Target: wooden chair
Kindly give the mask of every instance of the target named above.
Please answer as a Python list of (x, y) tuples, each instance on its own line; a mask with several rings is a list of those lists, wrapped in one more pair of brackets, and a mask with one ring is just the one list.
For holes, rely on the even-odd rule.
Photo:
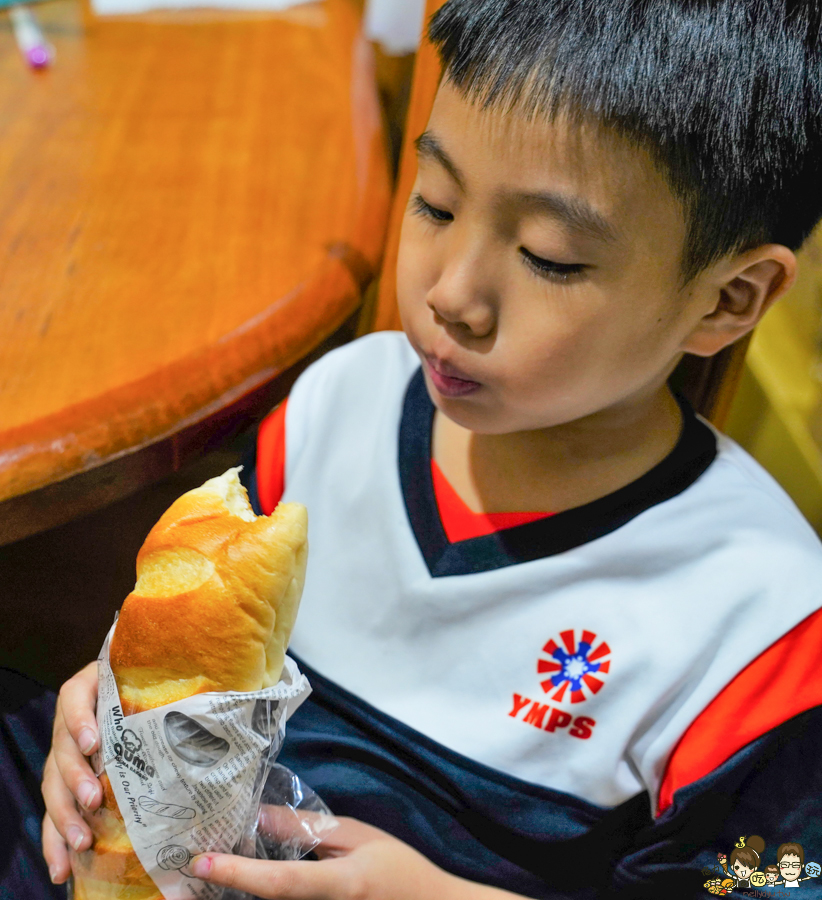
[[(424, 129), (428, 120), (440, 78), (440, 68), (436, 51), (423, 34), (416, 61), (397, 184), (392, 207), (386, 249), (382, 267), (378, 293), (375, 298), (369, 325), (372, 330), (401, 330), (395, 291), (397, 256), (402, 220), (416, 176), (416, 160), (414, 141)], [(689, 400), (697, 411), (720, 427), (724, 424), (743, 371), (748, 339), (744, 339), (709, 359), (687, 355), (672, 377), (672, 382)], [(445, 0), (427, 0), (426, 21), (444, 4)]]

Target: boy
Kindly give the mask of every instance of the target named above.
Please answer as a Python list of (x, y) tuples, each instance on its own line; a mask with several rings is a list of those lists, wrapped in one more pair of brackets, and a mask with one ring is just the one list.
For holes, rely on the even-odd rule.
[(776, 883), (779, 876), (779, 869), (777, 865), (770, 864), (763, 869), (766, 879), (766, 886), (773, 887)]
[[(268, 897), (482, 897), (700, 896), (703, 865), (742, 833), (790, 833), (807, 844), (821, 803), (817, 754), (822, 557), (818, 540), (779, 488), (735, 445), (718, 435), (669, 392), (666, 381), (684, 351), (709, 356), (748, 332), (795, 278), (794, 254), (822, 212), (819, 165), (820, 125), (819, 12), (812, 4), (615, 0), (597, 4), (535, 0), (449, 0), (430, 25), (446, 73), (427, 129), (418, 142), (420, 171), (405, 221), (398, 270), (398, 296), (406, 334), (374, 335), (329, 355), (300, 378), (287, 404), (261, 427), (254, 494), (267, 513), (282, 493), (310, 507), (312, 556), (292, 648), (313, 681), (314, 695), (292, 719), (282, 760), (312, 784), (337, 812), (371, 824), (348, 821), (321, 851), (321, 863), (264, 863), (205, 854), (192, 865), (198, 876)], [(58, 881), (67, 871), (63, 837), (83, 848), (90, 840), (71, 796), (94, 808), (100, 795), (76, 747), (95, 748), (91, 669), (65, 687), (44, 782), (46, 855)]]

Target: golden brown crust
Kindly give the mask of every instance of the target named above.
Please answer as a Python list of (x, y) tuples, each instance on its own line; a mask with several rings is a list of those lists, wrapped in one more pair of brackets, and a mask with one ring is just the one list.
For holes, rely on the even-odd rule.
[[(301, 504), (280, 504), (270, 517), (255, 517), (233, 469), (177, 499), (150, 532), (137, 557), (137, 584), (125, 601), (110, 646), (110, 662), (118, 687), (123, 712), (127, 715), (157, 707), (204, 691), (251, 691), (277, 683), (301, 594), (307, 555), (307, 515)], [(75, 888), (77, 900), (154, 900), (161, 897), (134, 854), (106, 775), (101, 776), (105, 796), (99, 812), (87, 817), (96, 838), (92, 850), (79, 856), (75, 865)]]

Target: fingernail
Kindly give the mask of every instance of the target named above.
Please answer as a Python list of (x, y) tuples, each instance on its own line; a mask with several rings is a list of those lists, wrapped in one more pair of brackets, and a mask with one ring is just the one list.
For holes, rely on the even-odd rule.
[(57, 880), (59, 876), (59, 870), (55, 867), (49, 867), (49, 873), (52, 883), (57, 884), (58, 882)]
[(79, 746), (81, 750), (85, 755), (89, 755), (93, 750), (96, 744), (96, 734), (89, 728), (85, 728), (80, 732), (79, 739)]
[(84, 835), (81, 829), (76, 826), (70, 826), (67, 831), (67, 839), (70, 845), (77, 851), (78, 851), (84, 839)]
[(190, 867), (192, 874), (196, 877), (203, 879), (207, 878), (210, 872), (212, 865), (211, 859), (207, 856), (198, 856), (193, 859)]
[(89, 809), (97, 793), (96, 786), (89, 782), (84, 782), (79, 787), (77, 793), (78, 798), (81, 804), (85, 809)]

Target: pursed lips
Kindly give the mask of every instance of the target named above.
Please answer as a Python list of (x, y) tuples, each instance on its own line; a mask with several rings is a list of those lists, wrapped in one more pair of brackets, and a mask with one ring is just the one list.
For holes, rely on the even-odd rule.
[(481, 383), (468, 378), (465, 373), (445, 361), (426, 354), (425, 359), (425, 364), (429, 377), (437, 390), (445, 396), (451, 397), (464, 396), (474, 392), (481, 387)]
[(430, 366), (438, 373), (446, 377), (477, 383), (474, 379), (469, 378), (466, 374), (450, 363), (437, 357), (432, 354), (425, 354), (425, 357)]

